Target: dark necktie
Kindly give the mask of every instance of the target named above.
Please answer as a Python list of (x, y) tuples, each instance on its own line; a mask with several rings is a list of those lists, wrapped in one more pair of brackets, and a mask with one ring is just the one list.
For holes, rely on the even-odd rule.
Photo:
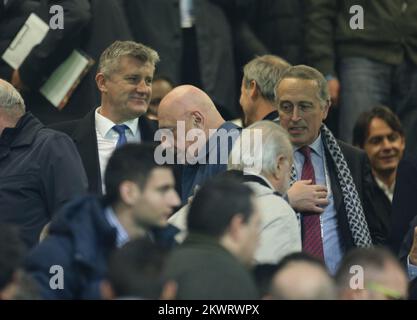
[(129, 128), (125, 125), (124, 124), (120, 125), (116, 125), (111, 128), (119, 134), (118, 142), (117, 140), (116, 148), (118, 148), (123, 145), (127, 143), (127, 139), (125, 134), (125, 130)]
[[(314, 213), (302, 212), (302, 219), (303, 251), (309, 254), (322, 260), (324, 260), (323, 247), (323, 243), (321, 233), (320, 214)], [(311, 161), (311, 149), (309, 146), (305, 146), (297, 150), (302, 153), (305, 159), (304, 164), (302, 169), (301, 180), (312, 180), (312, 184), (315, 184), (315, 177), (314, 168)]]

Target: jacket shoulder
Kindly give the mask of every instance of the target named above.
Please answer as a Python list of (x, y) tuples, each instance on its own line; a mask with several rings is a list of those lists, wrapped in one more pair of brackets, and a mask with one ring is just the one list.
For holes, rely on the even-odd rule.
[(365, 156), (365, 152), (357, 147), (340, 140), (337, 140), (342, 152), (346, 155), (360, 156), (361, 157)]
[(95, 109), (87, 113), (84, 117), (80, 119), (61, 122), (56, 123), (49, 126), (49, 128), (65, 133), (71, 137), (74, 138), (75, 135), (85, 134), (90, 132), (92, 127), (95, 127)]
[(49, 126), (50, 129), (65, 133), (71, 137), (74, 131), (76, 127), (77, 128), (80, 123), (80, 120), (71, 120), (73, 121), (68, 121), (56, 123)]

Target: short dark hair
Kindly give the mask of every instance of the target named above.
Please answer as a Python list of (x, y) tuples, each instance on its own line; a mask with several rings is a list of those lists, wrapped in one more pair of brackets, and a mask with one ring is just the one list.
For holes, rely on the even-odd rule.
[(111, 205), (120, 200), (119, 193), (119, 188), (121, 183), (126, 180), (136, 182), (140, 188), (144, 188), (153, 169), (161, 167), (155, 160), (154, 156), (154, 152), (157, 145), (152, 143), (143, 143), (139, 144), (135, 143), (129, 143), (115, 150), (115, 151), (110, 158), (105, 171), (105, 185), (106, 189), (105, 202)]
[(121, 248), (114, 251), (110, 256), (109, 261), (107, 275), (107, 279), (110, 283), (116, 297), (134, 297), (146, 299), (159, 299), (164, 285), (164, 279), (163, 277), (168, 251), (146, 238), (141, 238), (130, 241)]
[(0, 227), (0, 290), (3, 290), (8, 284), (12, 282), (14, 273), (20, 268), (24, 258), (26, 252), (26, 248), (19, 235), (19, 231), (16, 226), (2, 223)]
[(383, 270), (387, 262), (391, 261), (398, 264), (399, 268), (400, 266), (398, 261), (392, 253), (388, 250), (384, 248), (380, 247), (375, 247), (371, 248), (356, 248), (347, 253), (342, 260), (335, 277), (336, 282), (339, 287), (349, 287), (349, 282), (352, 276), (350, 272), (351, 267), (355, 265), (361, 266), (365, 272), (365, 280), (366, 278), (366, 269)]
[(392, 112), (390, 108), (381, 105), (374, 107), (371, 111), (367, 111), (360, 114), (355, 124), (353, 132), (353, 144), (358, 147), (363, 148), (367, 139), (369, 135), (369, 127), (371, 122), (374, 118), (378, 118), (386, 122), (393, 131), (398, 132), (402, 136), (404, 136), (404, 130), (400, 121), (397, 115)]
[(252, 196), (254, 195), (253, 191), (247, 186), (238, 181), (233, 178), (215, 177), (210, 180), (198, 191), (191, 204), (187, 218), (188, 229), (190, 233), (198, 233), (218, 238), (224, 234), (228, 227), (233, 217), (238, 214), (242, 214), (245, 222), (249, 219), (253, 212)]

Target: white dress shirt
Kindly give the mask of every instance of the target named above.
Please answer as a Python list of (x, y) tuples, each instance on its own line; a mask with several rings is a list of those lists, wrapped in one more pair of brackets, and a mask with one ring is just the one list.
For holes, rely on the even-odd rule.
[[(109, 159), (116, 147), (117, 142), (119, 138), (119, 135), (116, 131), (112, 130), (113, 126), (117, 124), (105, 117), (100, 114), (100, 107), (95, 110), (95, 123), (97, 140), (99, 160), (103, 194), (105, 192), (104, 183), (104, 173)], [(125, 132), (127, 142), (135, 142), (139, 143), (141, 139), (140, 133), (138, 125), (138, 118), (127, 121), (123, 123), (128, 127)]]
[(390, 186), (392, 187), (388, 187), (385, 183), (375, 176), (375, 178), (376, 182), (379, 187), (385, 194), (392, 204), (393, 198), (395, 187), (395, 182)]

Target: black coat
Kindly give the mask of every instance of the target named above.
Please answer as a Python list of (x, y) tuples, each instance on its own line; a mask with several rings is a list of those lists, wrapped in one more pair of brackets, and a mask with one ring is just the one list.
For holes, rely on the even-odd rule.
[(6, 128), (0, 138), (0, 222), (16, 224), (20, 229), (22, 238), (28, 247), (34, 246), (39, 240), (39, 236), (44, 225), (48, 223), (57, 210), (66, 202), (87, 191), (87, 179), (79, 156), (73, 143), (68, 136), (60, 132), (45, 128), (32, 114), (28, 113), (19, 120), (16, 128)]
[[(51, 126), (53, 129), (64, 132), (73, 139), (80, 155), (87, 175), (89, 186), (89, 192), (101, 194), (102, 192), (102, 179), (100, 171), (99, 159), (95, 124), (95, 110), (91, 110), (83, 119), (58, 123)], [(155, 121), (149, 120), (144, 116), (138, 118), (140, 119), (138, 123), (141, 135), (141, 139), (144, 141), (153, 141), (155, 132), (157, 129), (157, 125)]]
[(177, 299), (182, 300), (253, 300), (258, 299), (258, 294), (253, 280), (250, 274), (239, 260), (222, 246), (218, 242), (217, 240), (205, 235), (195, 234), (190, 234), (181, 245), (174, 249), (167, 263), (167, 278), (175, 280), (178, 286), (177, 295)]
[(379, 215), (381, 226), (383, 232), (386, 236), (386, 242), (378, 244), (385, 245), (389, 245), (389, 236), (391, 232), (392, 207), (391, 202), (385, 193), (378, 185), (375, 180), (374, 176), (372, 174), (372, 181), (368, 185), (366, 192), (368, 194), (367, 198), (371, 200), (370, 204), (373, 208), (373, 211)]

